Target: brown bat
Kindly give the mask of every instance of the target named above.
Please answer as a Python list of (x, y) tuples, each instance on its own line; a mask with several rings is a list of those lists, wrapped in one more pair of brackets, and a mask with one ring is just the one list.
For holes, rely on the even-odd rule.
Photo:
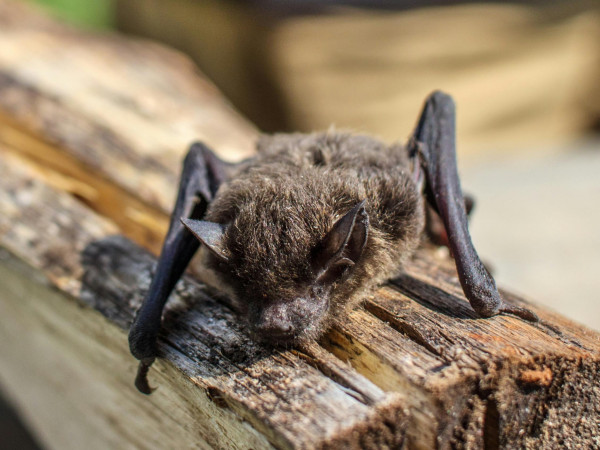
[(340, 317), (382, 282), (397, 274), (420, 243), (426, 231), (447, 243), (454, 257), (463, 291), (477, 314), (483, 318), (508, 312), (530, 321), (538, 320), (531, 311), (508, 304), (500, 297), (493, 279), (480, 260), (469, 236), (466, 209), (457, 171), (455, 145), (455, 107), (451, 96), (436, 91), (427, 99), (417, 126), (407, 145), (388, 146), (370, 137), (339, 133), (273, 135), (259, 140), (257, 157), (235, 165), (223, 162), (203, 144), (194, 144), (185, 158), (177, 200), (155, 274), (148, 293), (131, 327), (129, 338), (131, 353), (141, 361), (135, 384), (142, 393), (151, 393), (146, 374), (157, 355), (156, 342), (164, 306), (173, 287), (202, 243), (204, 264), (214, 280), (240, 304), (255, 338), (276, 345), (318, 338), (329, 326), (333, 317)]

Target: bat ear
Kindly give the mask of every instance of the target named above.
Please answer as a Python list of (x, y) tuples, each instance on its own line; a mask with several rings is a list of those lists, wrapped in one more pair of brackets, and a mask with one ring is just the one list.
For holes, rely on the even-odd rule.
[(223, 243), (223, 236), (226, 229), (226, 225), (219, 224), (211, 222), (185, 218), (182, 218), (181, 221), (186, 228), (202, 243), (219, 259), (225, 262), (228, 262), (228, 258), (224, 252)]
[(366, 243), (368, 235), (369, 221), (368, 215), (364, 207), (365, 201), (363, 200), (354, 207), (334, 224), (332, 228), (323, 239), (317, 248), (314, 264), (315, 271), (319, 274), (319, 279), (326, 279), (337, 278), (350, 267), (357, 263), (362, 253)]

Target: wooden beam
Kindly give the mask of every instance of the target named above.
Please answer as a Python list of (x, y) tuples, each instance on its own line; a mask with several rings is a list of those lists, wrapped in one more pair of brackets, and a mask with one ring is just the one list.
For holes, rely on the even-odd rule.
[[(54, 190), (35, 178), (35, 173), (15, 157), (3, 156), (0, 160), (0, 205), (6, 213), (0, 222), (2, 247), (11, 252), (4, 267), (8, 282), (8, 292), (3, 297), (4, 317), (12, 317), (11, 323), (3, 323), (3, 335), (13, 344), (1, 358), (8, 363), (1, 376), (18, 387), (23, 370), (40, 378), (35, 383), (52, 384), (56, 378), (77, 378), (77, 399), (69, 406), (59, 400), (65, 411), (65, 420), (75, 420), (82, 408), (91, 417), (95, 408), (108, 408), (122, 427), (136, 437), (127, 442), (150, 447), (159, 430), (143, 431), (153, 423), (173, 414), (167, 408), (180, 409), (178, 402), (185, 401), (193, 411), (184, 418), (177, 412), (170, 436), (175, 447), (188, 445), (199, 437), (216, 447), (264, 448), (268, 442), (279, 448), (309, 447), (321, 442), (340, 442), (351, 438), (357, 427), (373, 434), (372, 439), (377, 439), (378, 429), (384, 426), (381, 417), (388, 417), (398, 427), (393, 438), (403, 440), (403, 404), (391, 401), (398, 395), (383, 391), (328, 354), (319, 359), (320, 368), (313, 367), (312, 356), (293, 351), (273, 352), (252, 342), (243, 332), (244, 327), (232, 311), (208, 297), (199, 284), (189, 279), (178, 288), (165, 317), (166, 331), (160, 346), (166, 365), (153, 372), (153, 381), (160, 389), (149, 398), (137, 394), (132, 384), (135, 362), (128, 354), (126, 331), (149, 283), (154, 260), (150, 255), (123, 237), (115, 236), (116, 227), (63, 192)], [(51, 322), (50, 341), (54, 341), (54, 334), (69, 334), (73, 340), (36, 348), (35, 340), (46, 334)], [(110, 403), (104, 398), (81, 396), (88, 383), (112, 391)], [(69, 383), (60, 390), (51, 389), (36, 400), (51, 414), (53, 397), (69, 388)], [(64, 294), (49, 291), (40, 281), (20, 290), (34, 274), (52, 281)], [(104, 417), (85, 421), (97, 439), (107, 431)], [(56, 447), (66, 445), (68, 436), (46, 428), (42, 427)], [(46, 357), (37, 357), (40, 351), (55, 358), (52, 378), (45, 380)], [(28, 264), (28, 268), (16, 270), (12, 262), (15, 258)], [(18, 335), (24, 331), (33, 335), (20, 342)], [(182, 394), (182, 390), (191, 390), (193, 401)], [(65, 356), (70, 364), (61, 365), (57, 362)], [(30, 355), (22, 365), (18, 355)], [(326, 377), (323, 370), (339, 375)], [(108, 318), (107, 324), (96, 311)], [(45, 305), (36, 312), (38, 303)], [(194, 432), (180, 433), (183, 428)]]
[[(539, 306), (528, 304), (543, 320), (536, 326), (511, 317), (476, 320), (462, 293), (451, 261), (425, 248), (417, 255), (401, 277), (385, 286), (347, 318), (341, 319), (321, 341), (285, 351), (265, 348), (246, 336), (241, 318), (190, 275), (179, 284), (167, 308), (159, 346), (162, 357), (150, 372), (150, 382), (159, 389), (148, 398), (137, 393), (132, 383), (136, 364), (127, 351), (126, 331), (149, 283), (155, 258), (140, 246), (156, 250), (174, 194), (179, 162), (188, 141), (201, 137), (226, 155), (234, 148), (250, 152), (257, 131), (220, 100), (217, 92), (183, 58), (153, 44), (133, 42), (119, 36), (93, 35), (67, 29), (27, 10), (23, 4), (0, 0), (0, 153), (0, 279), (0, 341), (0, 380), (44, 442), (51, 448), (161, 447), (278, 448), (466, 448), (589, 446), (600, 445), (599, 335)], [(56, 78), (60, 64), (68, 68), (70, 89), (62, 88)], [(153, 98), (167, 107), (139, 106)], [(27, 65), (16, 56), (28, 51)], [(526, 303), (505, 291), (511, 302)]]
[[(193, 140), (203, 141), (229, 160), (241, 160), (252, 153), (257, 130), (231, 107), (210, 81), (199, 75), (195, 66), (185, 56), (157, 44), (105, 34), (88, 34), (63, 26), (33, 11), (24, 3), (4, 0), (0, 4), (0, 106), (1, 140), (52, 172), (65, 175), (70, 184), (63, 186), (93, 205), (94, 209), (111, 216), (123, 227), (130, 227), (138, 242), (156, 249), (166, 227), (165, 217), (176, 194), (177, 176), (183, 155)], [(164, 216), (162, 222), (155, 219), (155, 210)]]

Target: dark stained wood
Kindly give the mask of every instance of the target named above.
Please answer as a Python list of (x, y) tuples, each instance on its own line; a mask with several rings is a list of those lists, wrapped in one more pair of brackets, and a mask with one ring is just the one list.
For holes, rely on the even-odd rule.
[[(336, 324), (321, 341), (285, 350), (272, 350), (250, 340), (241, 317), (190, 274), (178, 284), (167, 308), (159, 346), (162, 357), (150, 372), (150, 384), (159, 388), (148, 398), (134, 391), (135, 360), (128, 355), (126, 331), (150, 281), (156, 251), (174, 194), (180, 156), (186, 148), (177, 123), (189, 124), (206, 107), (194, 133), (217, 124), (224, 134), (214, 134), (214, 145), (227, 155), (229, 138), (250, 149), (257, 132), (220, 101), (215, 90), (208, 98), (197, 94), (188, 104), (187, 96), (208, 86), (183, 58), (164, 49), (156, 50), (167, 59), (153, 58), (155, 47), (113, 36), (95, 36), (69, 30), (23, 9), (23, 5), (2, 0), (0, 6), (0, 111), (0, 270), (4, 292), (0, 293), (0, 340), (11, 344), (0, 347), (0, 381), (9, 388), (28, 419), (49, 447), (222, 448), (571, 448), (600, 446), (600, 334), (503, 291), (508, 300), (529, 305), (542, 319), (540, 325), (505, 316), (477, 320), (461, 291), (451, 260), (425, 247), (400, 275)], [(151, 129), (146, 108), (129, 108), (118, 125), (110, 117), (130, 94), (137, 102), (161, 87), (160, 101), (175, 106), (166, 122), (157, 108), (151, 145), (138, 135)], [(77, 96), (51, 79), (63, 54), (58, 49), (74, 45), (70, 79), (85, 83), (86, 88)], [(110, 96), (92, 86), (103, 85), (113, 72), (94, 70), (109, 60), (131, 77), (114, 76)], [(37, 68), (34, 75), (12, 54), (35, 47), (28, 66)], [(166, 79), (183, 82), (181, 90), (164, 85)], [(151, 61), (158, 74), (151, 78), (145, 71)], [(82, 44), (97, 51), (82, 57)], [(61, 427), (57, 416), (71, 425)], [(129, 92), (135, 83), (138, 94)]]

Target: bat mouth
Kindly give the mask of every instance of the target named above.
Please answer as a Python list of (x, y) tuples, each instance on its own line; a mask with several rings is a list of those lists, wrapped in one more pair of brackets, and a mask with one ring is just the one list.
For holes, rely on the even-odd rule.
[(288, 348), (293, 345), (297, 345), (309, 341), (320, 338), (326, 328), (325, 320), (324, 318), (317, 323), (309, 324), (306, 326), (298, 326), (288, 330), (274, 329), (266, 329), (254, 326), (250, 326), (250, 336), (257, 342), (276, 348)]
[(287, 347), (292, 344), (302, 341), (302, 333), (298, 333), (294, 331), (289, 332), (281, 331), (275, 331), (253, 330), (251, 334), (253, 339), (259, 342), (276, 348), (283, 347)]
[(251, 335), (256, 341), (275, 346), (285, 346), (318, 337), (329, 306), (329, 301), (326, 297), (318, 299), (302, 296), (289, 301), (278, 301), (250, 309), (247, 318)]
[(254, 339), (260, 342), (265, 343), (286, 345), (295, 341), (303, 334), (303, 328), (291, 323), (267, 322), (269, 323), (261, 322), (258, 324), (251, 324), (251, 334)]

